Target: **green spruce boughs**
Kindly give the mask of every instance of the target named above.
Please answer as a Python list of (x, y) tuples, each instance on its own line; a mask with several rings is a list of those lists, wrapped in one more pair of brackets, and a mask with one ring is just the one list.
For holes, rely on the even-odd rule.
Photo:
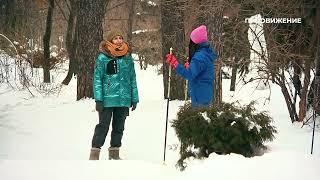
[(192, 108), (190, 104), (187, 104), (180, 109), (178, 113), (178, 118), (173, 121), (172, 126), (175, 130), (178, 137), (181, 143), (180, 152), (180, 158), (177, 164), (182, 170), (186, 167), (185, 159), (192, 157), (200, 159), (209, 157), (210, 153), (225, 154), (234, 153), (241, 154), (246, 157), (252, 157), (262, 150), (266, 149), (266, 146), (262, 143), (274, 140), (274, 134), (277, 132), (274, 126), (271, 125), (272, 119), (266, 112), (261, 112), (257, 113), (254, 107), (255, 102), (251, 102), (249, 105), (241, 107), (235, 105), (235, 103), (222, 103), (219, 108), (214, 106), (205, 108)]

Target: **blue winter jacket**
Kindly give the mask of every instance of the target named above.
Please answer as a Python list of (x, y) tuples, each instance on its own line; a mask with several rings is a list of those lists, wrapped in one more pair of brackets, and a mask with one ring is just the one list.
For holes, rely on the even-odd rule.
[(122, 56), (122, 57), (113, 58), (103, 53), (100, 53), (97, 58), (95, 63), (93, 83), (93, 87), (94, 97), (95, 101), (102, 101), (105, 107), (130, 107), (131, 103), (135, 103), (139, 102), (138, 91), (137, 87), (135, 70), (134, 65), (133, 59), (131, 55)]
[(183, 65), (179, 64), (176, 69), (176, 73), (189, 81), (188, 84), (189, 93), (191, 98), (191, 103), (193, 107), (207, 106), (211, 104), (213, 100), (213, 92), (214, 70), (214, 62), (218, 56), (215, 52), (211, 47), (207, 41), (198, 45), (198, 48), (192, 58), (188, 70)]

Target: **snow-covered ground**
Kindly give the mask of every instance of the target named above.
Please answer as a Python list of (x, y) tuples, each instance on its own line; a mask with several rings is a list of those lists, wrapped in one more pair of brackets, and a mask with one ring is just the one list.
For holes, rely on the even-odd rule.
[[(88, 160), (93, 131), (98, 119), (93, 99), (88, 99), (76, 101), (76, 80), (73, 78), (69, 86), (63, 86), (59, 94), (54, 94), (46, 97), (40, 96), (33, 98), (25, 91), (14, 91), (8, 88), (4, 84), (0, 84), (0, 180), (70, 180), (74, 179), (79, 180), (91, 179), (98, 180), (126, 180), (141, 179), (145, 180), (164, 179), (183, 179), (192, 180), (196, 179), (243, 180), (288, 180), (299, 180), (303, 179), (318, 180), (320, 176), (320, 133), (316, 131), (314, 155), (310, 155), (312, 129), (308, 125), (301, 129), (301, 124), (291, 124), (285, 103), (280, 90), (276, 85), (272, 85), (271, 98), (270, 102), (264, 105), (265, 100), (269, 95), (270, 89), (254, 91), (255, 84), (243, 86), (239, 84), (236, 92), (228, 92), (230, 80), (223, 80), (223, 101), (234, 101), (238, 100), (242, 103), (247, 103), (254, 99), (261, 103), (257, 106), (257, 110), (268, 110), (273, 118), (278, 131), (276, 138), (273, 142), (267, 143), (269, 150), (262, 156), (247, 158), (237, 154), (223, 155), (211, 154), (208, 159), (200, 160), (188, 160), (188, 166), (186, 170), (181, 172), (174, 166), (179, 157), (178, 140), (173, 130), (169, 125), (168, 132), (168, 142), (166, 160), (166, 165), (163, 164), (163, 152), (166, 106), (166, 101), (163, 97), (162, 75), (157, 75), (157, 67), (151, 67), (141, 72), (136, 64), (137, 77), (140, 99), (137, 109), (130, 114), (126, 121), (123, 143), (120, 155), (126, 160), (118, 161), (107, 161), (107, 150), (110, 138), (109, 134), (101, 153), (101, 161), (92, 161)], [(170, 101), (169, 120), (175, 118), (179, 107), (185, 103), (181, 101)]]

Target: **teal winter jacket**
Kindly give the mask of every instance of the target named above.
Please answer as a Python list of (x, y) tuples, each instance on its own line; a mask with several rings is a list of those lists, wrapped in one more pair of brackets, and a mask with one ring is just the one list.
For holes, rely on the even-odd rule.
[(120, 57), (110, 57), (103, 53), (99, 53), (98, 57), (96, 59), (94, 70), (93, 86), (94, 96), (95, 101), (102, 101), (105, 107), (130, 107), (132, 103), (138, 103), (139, 101), (137, 85), (133, 59), (131, 55), (128, 55)]

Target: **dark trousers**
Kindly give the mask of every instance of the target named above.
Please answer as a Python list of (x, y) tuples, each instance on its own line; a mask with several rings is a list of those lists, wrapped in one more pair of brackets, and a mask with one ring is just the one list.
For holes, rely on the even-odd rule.
[(96, 125), (94, 133), (92, 140), (92, 147), (99, 148), (101, 148), (104, 144), (106, 137), (108, 133), (109, 127), (112, 118), (112, 124), (111, 141), (110, 143), (111, 147), (120, 147), (124, 129), (125, 121), (129, 111), (129, 107), (107, 107), (101, 112), (99, 112), (99, 123)]

